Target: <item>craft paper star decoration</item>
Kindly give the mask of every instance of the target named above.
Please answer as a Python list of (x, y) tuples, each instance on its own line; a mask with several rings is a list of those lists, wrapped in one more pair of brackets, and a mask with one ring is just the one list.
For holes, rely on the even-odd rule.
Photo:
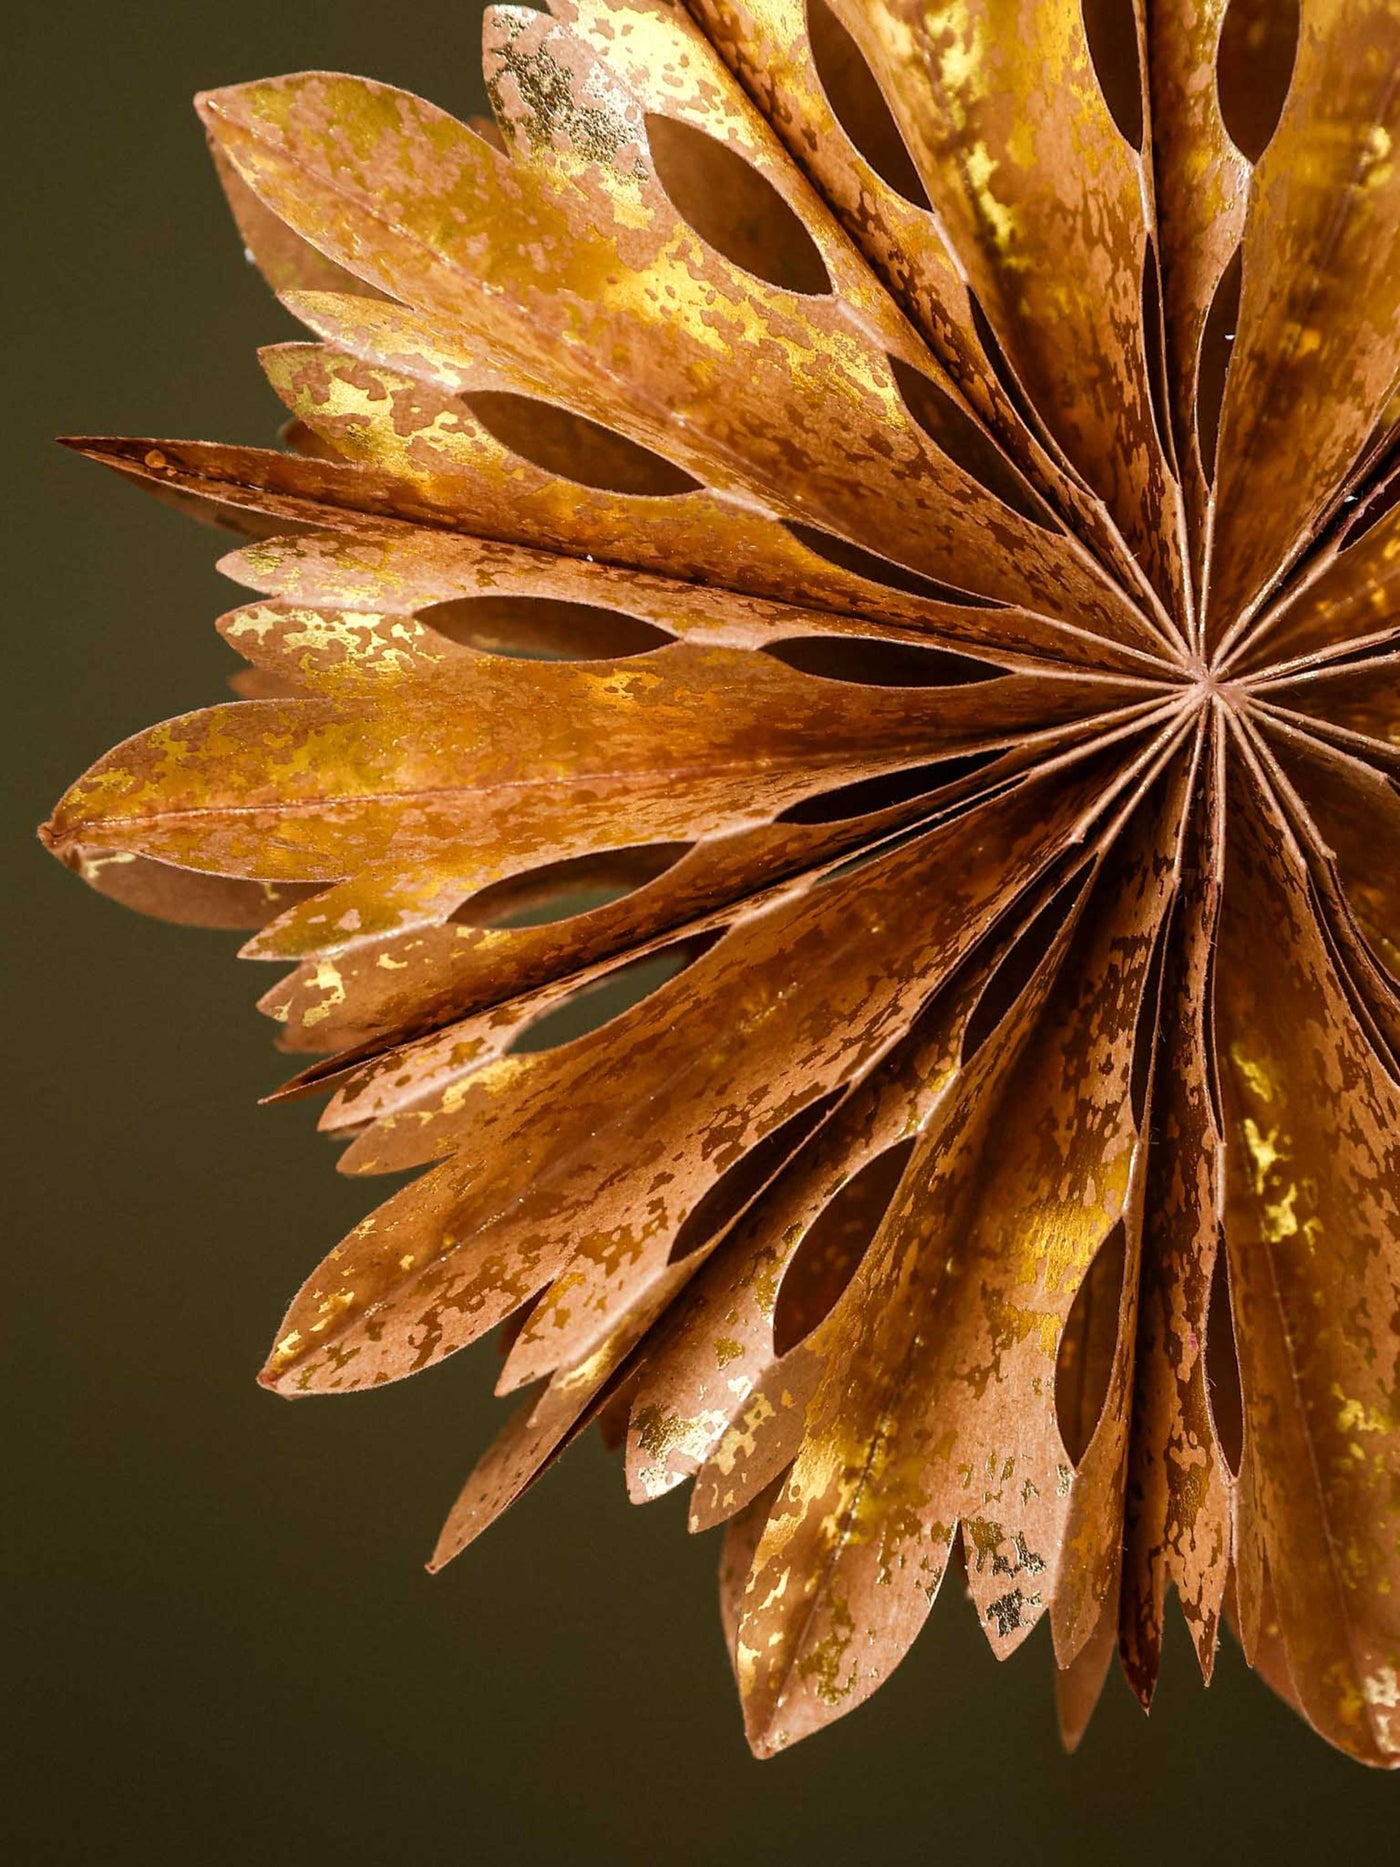
[(752, 1746), (765, 1755), (857, 1706), (905, 1654), (951, 1568), (1000, 1655), (1049, 1618), (1065, 1735), (1077, 1741), (1115, 1651), (1146, 1704), (1174, 1589), (1208, 1678), (1225, 1614), (1255, 1667), (1330, 1741), (1373, 1765), (1400, 1761), (1400, 104), (1400, 4), (1374, 0), (557, 0), (486, 12), (484, 61), (495, 121), (465, 124), (389, 86), (319, 72), (211, 93), (198, 103), (246, 248), (313, 337), (262, 356), (290, 416), (284, 452), (143, 438), (72, 444), (246, 540), (222, 567), (256, 596), (219, 625), (248, 663), (233, 701), (154, 727), (104, 757), (65, 795), (43, 835), (96, 888), (172, 920), (256, 928), (246, 953), (293, 968), (262, 1000), (291, 1051), (322, 1053), (285, 1093), (325, 1090), (351, 1173), (426, 1168), (335, 1248), (294, 1299), (262, 1379), (289, 1396), (360, 1389), (416, 1372), (500, 1324), (506, 1389), (530, 1392), (457, 1501), (434, 1560), (457, 1554), (593, 1419), (624, 1452), (633, 1497), (692, 1483), (694, 1527), (725, 1523), (722, 1607)]

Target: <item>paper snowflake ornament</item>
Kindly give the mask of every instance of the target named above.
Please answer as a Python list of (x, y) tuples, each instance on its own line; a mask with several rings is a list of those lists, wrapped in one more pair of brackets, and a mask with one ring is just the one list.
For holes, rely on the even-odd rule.
[(219, 625), (250, 665), (235, 700), (151, 729), (106, 756), (62, 799), (45, 838), (100, 890), (174, 920), (258, 928), (246, 952), (293, 967), (264, 1000), (291, 1051), (327, 1053), (291, 1089), (323, 1088), (352, 1173), (426, 1168), (336, 1247), (295, 1298), (262, 1378), (289, 1396), (360, 1389), (416, 1372), (502, 1324), (505, 1388), (531, 1392), (452, 1510), (435, 1561), (456, 1554), (593, 1419), (624, 1445), (637, 1499), (693, 1479), (693, 1524), (726, 1524), (722, 1601), (751, 1743), (766, 1754), (858, 1705), (905, 1654), (951, 1568), (1001, 1655), (1049, 1617), (1066, 1735), (1078, 1737), (1115, 1649), (1144, 1703), (1156, 1679), (1166, 1593), (1176, 1590), (1208, 1677), (1226, 1611), (1254, 1665), (1332, 1742), (1372, 1764), (1400, 1760), (1400, 468), (1400, 9), (1393, 0), (956, 0), (559, 0), (486, 13), (484, 65), (496, 122), (465, 125), (388, 86), (318, 73), (214, 92), (199, 103), (247, 248), (315, 339), (266, 351), (289, 452), (152, 440), (78, 441), (80, 449), (249, 539), (222, 567), (257, 596)]

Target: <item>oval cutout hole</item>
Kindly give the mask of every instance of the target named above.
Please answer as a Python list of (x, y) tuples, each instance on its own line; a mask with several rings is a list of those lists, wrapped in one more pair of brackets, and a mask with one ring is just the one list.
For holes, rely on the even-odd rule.
[(461, 397), (474, 416), (501, 445), (548, 473), (592, 488), (635, 496), (669, 497), (696, 490), (701, 483), (668, 460), (611, 429), (556, 405), (509, 391), (482, 390)]
[(1126, 1260), (1126, 1229), (1120, 1219), (1099, 1247), (1071, 1307), (1056, 1356), (1055, 1399), (1058, 1429), (1071, 1463), (1077, 1467), (1088, 1449), (1106, 1401), (1112, 1370)]
[(657, 177), (678, 214), (705, 242), (738, 267), (776, 287), (807, 295), (830, 294), (828, 270), (810, 234), (776, 188), (752, 165), (724, 143), (687, 124), (649, 112), (646, 118), (648, 142)]
[(1163, 319), (1159, 262), (1155, 242), (1149, 239), (1145, 246), (1142, 280), (1142, 335), (1147, 383), (1154, 424), (1162, 456), (1173, 476), (1177, 474), (1175, 447), (1169, 413), (1165, 328)]
[[(1345, 671), (1357, 668), (1369, 662), (1391, 662), (1397, 652), (1393, 639), (1387, 638), (1337, 656), (1326, 663), (1326, 673), (1329, 678), (1335, 673), (1339, 676)], [(1384, 691), (1388, 694), (1394, 691), (1396, 684), (1396, 670), (1392, 667), (1382, 670), (1379, 678), (1385, 682)], [(1400, 779), (1392, 777), (1385, 781), (1389, 789), (1400, 790)], [(314, 892), (315, 884), (305, 885)], [(1373, 856), (1376, 846), (1372, 843)]]
[(1384, 406), (1375, 425), (1354, 458), (1348, 494), (1342, 501), (1344, 527), (1356, 531), (1370, 506), (1389, 484), (1393, 474), (1400, 470), (1400, 394), (1393, 393)]
[(792, 638), (767, 645), (760, 651), (801, 673), (850, 684), (910, 688), (973, 685), (1005, 678), (1005, 669), (952, 651), (871, 637), (835, 635)]
[(826, 1318), (848, 1286), (895, 1195), (915, 1143), (912, 1136), (876, 1156), (843, 1184), (809, 1227), (783, 1273), (773, 1314), (774, 1349), (779, 1358), (798, 1346)]
[(474, 895), (448, 918), (454, 923), (498, 930), (516, 929), (551, 924), (593, 911), (638, 890), (667, 871), (693, 847), (683, 842), (639, 846), (590, 854), (549, 864), (502, 880)]
[(1006, 606), (996, 600), (965, 592), (908, 569), (835, 535), (797, 521), (780, 521), (794, 539), (831, 566), (867, 581), (917, 597), (966, 608), (1000, 608)]
[(993, 440), (938, 383), (893, 355), (887, 357), (898, 389), (909, 415), (939, 449), (959, 468), (1012, 511), (1047, 530), (1052, 524), (1043, 506)]
[(1142, 83), (1135, 0), (1082, 0), (1082, 11), (1089, 52), (1106, 105), (1119, 132), (1133, 149), (1141, 149), (1144, 130)]
[(1355, 514), (1347, 528), (1339, 549), (1344, 551), (1352, 547), (1400, 503), (1400, 466), (1379, 487), (1353, 509)]
[(970, 1062), (1005, 1018), (1051, 949), (1086, 884), (1087, 875), (1083, 873), (1058, 889), (1019, 935), (991, 973), (964, 1028), (961, 1053), (963, 1064)]
[(1220, 422), (1229, 366), (1238, 323), (1242, 280), (1242, 248), (1237, 247), (1219, 280), (1203, 328), (1198, 361), (1196, 409), (1197, 438), (1203, 472), (1208, 483), (1214, 482)]
[(816, 883), (817, 888), (827, 887), (839, 882), (863, 868), (930, 834), (932, 827), (926, 820), (915, 824), (899, 833), (878, 838), (871, 844), (819, 874)]
[(1168, 941), (1171, 936), (1171, 920), (1169, 916), (1158, 929), (1137, 1014), (1130, 1070), (1129, 1102), (1134, 1126), (1142, 1133), (1147, 1110), (1149, 1092), (1153, 1079), (1153, 1067), (1158, 1033), (1161, 1028), (1163, 978)]
[(1232, 1475), (1238, 1476), (1243, 1452), (1243, 1398), (1234, 1334), (1227, 1255), (1223, 1238), (1217, 1238), (1215, 1258), (1205, 1326), (1205, 1368), (1208, 1405), (1220, 1450)]
[(931, 799), (950, 785), (996, 762), (1003, 753), (991, 751), (946, 759), (841, 785), (803, 800), (780, 813), (777, 821), (805, 825), (822, 825), (885, 810), (927, 795)]
[(826, 1092), (785, 1120), (730, 1165), (690, 1211), (675, 1235), (668, 1258), (669, 1263), (678, 1263), (706, 1245), (732, 1224), (811, 1135), (843, 1094), (843, 1088)]
[(1275, 133), (1283, 111), (1295, 64), (1300, 28), (1300, 0), (1231, 0), (1222, 25), (1216, 64), (1217, 97), (1221, 116), (1232, 142), (1250, 162), (1257, 164)]
[(969, 288), (967, 293), (975, 331), (987, 362), (998, 384), (1026, 428), (1053, 456), (1058, 453), (1057, 447), (1009, 359), (978, 296)]
[(723, 928), (681, 941), (654, 953), (629, 961), (548, 1011), (519, 1034), (509, 1046), (507, 1054), (534, 1054), (569, 1044), (596, 1031), (652, 995), (692, 965), (722, 936)]
[(491, 594), (454, 599), (418, 610), (417, 621), (458, 645), (498, 656), (579, 661), (623, 658), (645, 653), (674, 641), (676, 637), (658, 626), (613, 609), (580, 602), (526, 595)]
[(913, 205), (929, 211), (930, 202), (911, 157), (879, 85), (857, 43), (824, 0), (807, 0), (808, 34), (817, 75), (835, 117), (860, 155), (887, 185)]

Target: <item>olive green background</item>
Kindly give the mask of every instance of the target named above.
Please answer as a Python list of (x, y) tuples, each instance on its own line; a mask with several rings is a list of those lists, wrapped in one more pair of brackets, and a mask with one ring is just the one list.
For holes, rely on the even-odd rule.
[(66, 783), (113, 742), (155, 720), (220, 697), (233, 662), (210, 625), (238, 596), (212, 569), (221, 540), (49, 444), (65, 429), (270, 441), (281, 418), (252, 352), (292, 328), (240, 255), (187, 101), (196, 88), (315, 65), (374, 73), (459, 110), (480, 109), (476, 3), (381, 6), (365, 0), (137, 0), (137, 4), (33, 6), (8, 38), (6, 213), (10, 510), (4, 626), (9, 891), (7, 1188), (19, 1196), (4, 1255), (12, 1331), (5, 1410), (8, 1714), (1, 1820), (22, 1863), (143, 1863), (660, 1862), (1185, 1861), (1379, 1859), (1395, 1844), (1400, 1785), (1336, 1758), (1247, 1674), (1232, 1647), (1204, 1696), (1178, 1624), (1150, 1724), (1115, 1680), (1079, 1757), (1063, 1759), (1054, 1732), (1047, 1630), (999, 1669), (961, 1600), (941, 1600), (916, 1651), (874, 1703), (796, 1753), (759, 1766), (745, 1751), (715, 1608), (716, 1539), (688, 1539), (678, 1496), (638, 1512), (592, 1435), (480, 1545), (435, 1581), (420, 1566), (457, 1485), (503, 1416), (488, 1344), (416, 1381), (365, 1397), (287, 1406), (252, 1380), (287, 1298), (316, 1259), (372, 1201), (376, 1189), (338, 1179), (310, 1109), (257, 1110), (281, 1068), (251, 1001), (272, 976), (234, 959), (235, 939), (147, 923), (90, 894), (38, 850), (31, 829)]

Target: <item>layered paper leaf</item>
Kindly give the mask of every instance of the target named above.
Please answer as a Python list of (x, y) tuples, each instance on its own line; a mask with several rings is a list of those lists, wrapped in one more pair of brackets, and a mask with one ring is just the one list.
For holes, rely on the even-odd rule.
[(222, 567), (254, 597), (222, 619), (237, 697), (137, 734), (77, 780), (42, 834), (98, 890), (169, 920), (250, 930), (246, 955), (285, 966), (261, 1001), (303, 1066), (280, 1095), (322, 1094), (349, 1173), (417, 1172), (309, 1273), (261, 1377), (287, 1396), (357, 1390), (411, 1374), (502, 1325), (502, 1390), (530, 1389), (451, 1511), (432, 1563), (456, 1556), (596, 1419), (640, 1502), (690, 1482), (692, 1528), (725, 1524), (721, 1607), (751, 1745), (765, 1756), (853, 1709), (899, 1664), (952, 1569), (999, 1655), (1049, 1620), (1065, 1741), (1079, 1742), (1114, 1656), (1149, 1704), (1174, 1591), (1209, 1680), (1225, 1616), (1264, 1677), (1331, 1742), (1371, 1765), (1400, 1763), (1400, 272), (1400, 18), (1390, 0), (1143, 1), (561, 0), (486, 12), (484, 66), (495, 121), (467, 124), (386, 85), (318, 72), (211, 93), (198, 104), (243, 242), (309, 336), (261, 355), (285, 421), (283, 449), (89, 436), (73, 446), (241, 539)]

